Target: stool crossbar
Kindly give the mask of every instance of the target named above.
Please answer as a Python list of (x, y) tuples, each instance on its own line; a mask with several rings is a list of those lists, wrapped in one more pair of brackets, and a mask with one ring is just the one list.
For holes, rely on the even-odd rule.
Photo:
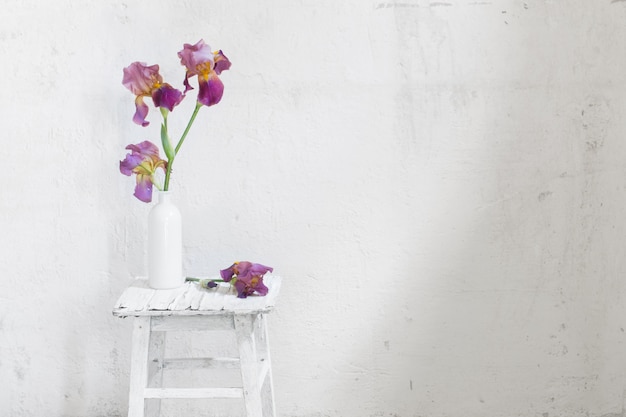
[[(131, 359), (128, 417), (159, 417), (162, 399), (240, 399), (244, 401), (247, 417), (276, 417), (273, 389), (271, 364), (267, 325), (267, 314), (273, 309), (281, 284), (280, 277), (269, 275), (263, 280), (270, 290), (265, 297), (252, 296), (245, 299), (238, 299), (228, 285), (223, 284), (214, 289), (206, 290), (193, 283), (185, 283), (182, 287), (171, 290), (154, 290), (149, 288), (146, 280), (136, 280), (120, 297), (113, 310), (114, 316), (123, 317), (134, 316)], [(171, 332), (200, 331), (234, 331), (239, 355), (235, 357), (165, 358), (166, 335)], [(239, 369), (241, 374), (241, 387), (180, 388), (163, 386), (163, 374), (169, 370), (183, 370), (188, 369)]]

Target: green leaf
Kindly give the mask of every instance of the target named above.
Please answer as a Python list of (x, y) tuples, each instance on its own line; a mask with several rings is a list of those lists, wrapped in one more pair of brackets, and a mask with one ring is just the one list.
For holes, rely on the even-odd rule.
[(175, 153), (170, 141), (167, 130), (165, 124), (161, 124), (161, 139), (164, 150), (168, 160), (171, 160), (175, 155)]

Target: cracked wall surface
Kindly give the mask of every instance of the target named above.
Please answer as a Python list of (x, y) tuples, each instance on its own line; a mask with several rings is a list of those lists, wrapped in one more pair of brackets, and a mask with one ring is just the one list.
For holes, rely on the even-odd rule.
[[(273, 0), (268, 2), (226, 1), (6, 0), (0, 13), (0, 125), (2, 129), (0, 221), (3, 274), (0, 280), (0, 417), (113, 417), (127, 414), (131, 319), (115, 319), (110, 312), (119, 294), (137, 276), (144, 276), (148, 206), (132, 197), (134, 180), (118, 173), (126, 144), (159, 139), (159, 112), (151, 109), (146, 129), (133, 124), (134, 98), (122, 85), (122, 68), (136, 60), (159, 65), (166, 81), (182, 89), (184, 74), (176, 52), (201, 38), (227, 55), (234, 65), (220, 76), (226, 87), (222, 102), (201, 111), (177, 159), (171, 186), (183, 217), (184, 271), (191, 276), (214, 275), (237, 259), (271, 264), (283, 279), (281, 298), (269, 324), (278, 415), (304, 417), (623, 417), (626, 338), (624, 218), (626, 173), (626, 1), (582, 1)], [(167, 405), (171, 415), (231, 415), (227, 404), (175, 404)], [(181, 133), (193, 107), (194, 92), (169, 115), (170, 130)], [(186, 353), (217, 342), (196, 339)]]

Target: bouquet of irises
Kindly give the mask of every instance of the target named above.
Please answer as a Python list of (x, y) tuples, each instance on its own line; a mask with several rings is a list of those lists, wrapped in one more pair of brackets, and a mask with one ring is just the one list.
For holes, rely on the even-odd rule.
[[(224, 86), (218, 75), (230, 68), (231, 63), (221, 50), (214, 51), (201, 39), (195, 45), (185, 44), (178, 54), (181, 64), (187, 69), (183, 83), (185, 89), (181, 91), (164, 82), (157, 65), (148, 65), (142, 62), (134, 62), (123, 70), (123, 84), (136, 96), (135, 103), (136, 110), (133, 119), (135, 123), (144, 127), (150, 125), (146, 118), (150, 108), (144, 101), (144, 97), (150, 97), (154, 106), (159, 109), (162, 116), (161, 131), (161, 144), (167, 159), (161, 159), (158, 146), (149, 141), (129, 145), (125, 148), (131, 151), (119, 165), (121, 173), (128, 176), (136, 174), (135, 197), (144, 202), (151, 202), (153, 186), (162, 191), (168, 191), (170, 178), (174, 161), (200, 109), (219, 103), (223, 95)], [(255, 294), (263, 296), (267, 294), (268, 288), (263, 282), (264, 274), (274, 269), (260, 264), (244, 261), (235, 263), (228, 268), (220, 271), (221, 279), (203, 279), (188, 277), (186, 281), (197, 281), (203, 289), (215, 288), (219, 282), (229, 282), (236, 290), (240, 299)], [(186, 96), (188, 91), (194, 89), (188, 81), (197, 75), (198, 91), (195, 108), (180, 138), (175, 144), (171, 141), (168, 125), (168, 115)], [(165, 174), (162, 185), (156, 175), (160, 168)]]
[[(181, 63), (186, 69), (183, 92), (164, 82), (157, 65), (149, 66), (142, 62), (134, 62), (123, 70), (123, 84), (136, 96), (135, 101), (136, 110), (133, 119), (135, 123), (145, 127), (150, 124), (146, 119), (150, 108), (144, 101), (144, 97), (151, 97), (154, 107), (159, 108), (162, 117), (161, 130), (161, 143), (167, 159), (162, 159), (159, 154), (159, 148), (153, 143), (149, 141), (129, 145), (125, 148), (131, 151), (120, 163), (120, 173), (129, 176), (135, 173), (136, 177), (135, 197), (144, 202), (151, 202), (153, 186), (162, 191), (167, 191), (174, 161), (200, 109), (205, 106), (211, 106), (220, 102), (225, 87), (219, 77), (221, 72), (230, 68), (231, 63), (221, 50), (213, 52), (209, 46), (202, 39), (194, 45), (184, 44), (183, 49), (178, 53)], [(198, 91), (195, 108), (179, 140), (174, 144), (171, 140), (168, 128), (168, 115), (186, 96), (188, 91), (193, 89), (189, 80), (197, 75)], [(157, 179), (156, 174), (160, 168), (165, 174), (163, 184)]]

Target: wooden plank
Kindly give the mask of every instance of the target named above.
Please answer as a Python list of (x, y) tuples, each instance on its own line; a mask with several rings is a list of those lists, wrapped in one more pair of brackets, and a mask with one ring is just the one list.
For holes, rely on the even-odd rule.
[(239, 399), (243, 397), (242, 388), (149, 388), (144, 390), (144, 396), (147, 398), (159, 398), (163, 399), (167, 398), (172, 399), (201, 399), (205, 398), (218, 399)]
[(235, 329), (240, 356), (242, 381), (243, 385), (243, 394), (247, 417), (263, 417), (263, 405), (261, 395), (261, 387), (259, 384), (259, 370), (253, 336), (253, 321), (254, 317), (251, 315), (235, 315)]
[(173, 311), (197, 310), (200, 304), (200, 301), (204, 295), (203, 291), (201, 291), (198, 285), (194, 283), (185, 283), (185, 291), (178, 297), (174, 301), (168, 310)]
[(230, 284), (219, 284), (216, 288), (210, 289), (204, 289), (204, 295), (201, 303), (197, 311), (220, 311), (224, 310), (224, 300), (230, 298), (236, 298), (235, 294), (236, 293), (232, 292)]
[(268, 374), (270, 371), (270, 364), (268, 361), (264, 361), (259, 364), (259, 368), (258, 383), (259, 388), (262, 387)]
[[(163, 383), (163, 367), (165, 348), (166, 337), (164, 332), (155, 332), (151, 331), (148, 355), (148, 380), (147, 387), (162, 387)], [(159, 417), (161, 408), (161, 399), (150, 399), (145, 401), (145, 407), (146, 417)]]
[(147, 361), (148, 355), (150, 335), (150, 317), (141, 317), (135, 319), (132, 339), (132, 345), (129, 396), (129, 408), (128, 417), (144, 417), (144, 409), (145, 401), (143, 396), (144, 390), (147, 386), (148, 372), (148, 365)]
[[(264, 412), (264, 416), (276, 417), (276, 410), (274, 390), (270, 349), (270, 344), (268, 328), (268, 316), (264, 314), (259, 317), (260, 321), (262, 337), (260, 341), (262, 354), (262, 358), (264, 366), (262, 373), (266, 374), (261, 377), (260, 384), (261, 389), (264, 385), (264, 381), (267, 385), (267, 393), (264, 397), (263, 408)], [(280, 280), (277, 284), (280, 285)]]
[(131, 315), (135, 313), (140, 313), (145, 311), (145, 307), (146, 305), (152, 297), (155, 290), (139, 287), (133, 285), (125, 290), (118, 300), (114, 308), (114, 314), (119, 316), (126, 315)]
[(178, 288), (170, 290), (156, 290), (149, 288), (146, 280), (138, 280), (121, 295), (114, 307), (113, 314), (120, 317), (133, 316), (147, 316), (190, 315), (198, 314), (205, 315), (223, 314), (222, 312), (239, 314), (262, 313), (269, 312), (274, 308), (280, 289), (282, 281), (279, 276), (266, 276), (264, 281), (270, 290), (264, 297), (254, 295), (244, 299), (237, 298), (236, 293), (229, 284), (224, 283), (213, 289), (198, 288), (198, 284), (189, 282)]
[(164, 356), (166, 339), (165, 332), (151, 331), (148, 358), (148, 382), (147, 387), (162, 387), (163, 379)]
[(175, 297), (171, 304), (167, 307), (169, 311), (179, 311), (184, 310), (189, 308), (190, 300), (192, 291), (195, 289), (193, 286), (186, 284), (182, 287), (184, 291), (180, 291)]
[(154, 290), (154, 293), (151, 299), (148, 301), (146, 310), (169, 310), (171, 305), (173, 304), (177, 297), (186, 291), (187, 287), (186, 284), (178, 288), (169, 290)]
[(234, 327), (232, 315), (214, 315), (210, 316), (200, 315), (177, 315), (175, 316), (159, 316), (153, 317), (151, 324), (152, 331), (198, 331), (221, 330), (232, 330)]
[(217, 357), (213, 358), (170, 358), (164, 361), (164, 369), (178, 369), (176, 370), (185, 369), (238, 369), (240, 365), (239, 358), (232, 358)]

